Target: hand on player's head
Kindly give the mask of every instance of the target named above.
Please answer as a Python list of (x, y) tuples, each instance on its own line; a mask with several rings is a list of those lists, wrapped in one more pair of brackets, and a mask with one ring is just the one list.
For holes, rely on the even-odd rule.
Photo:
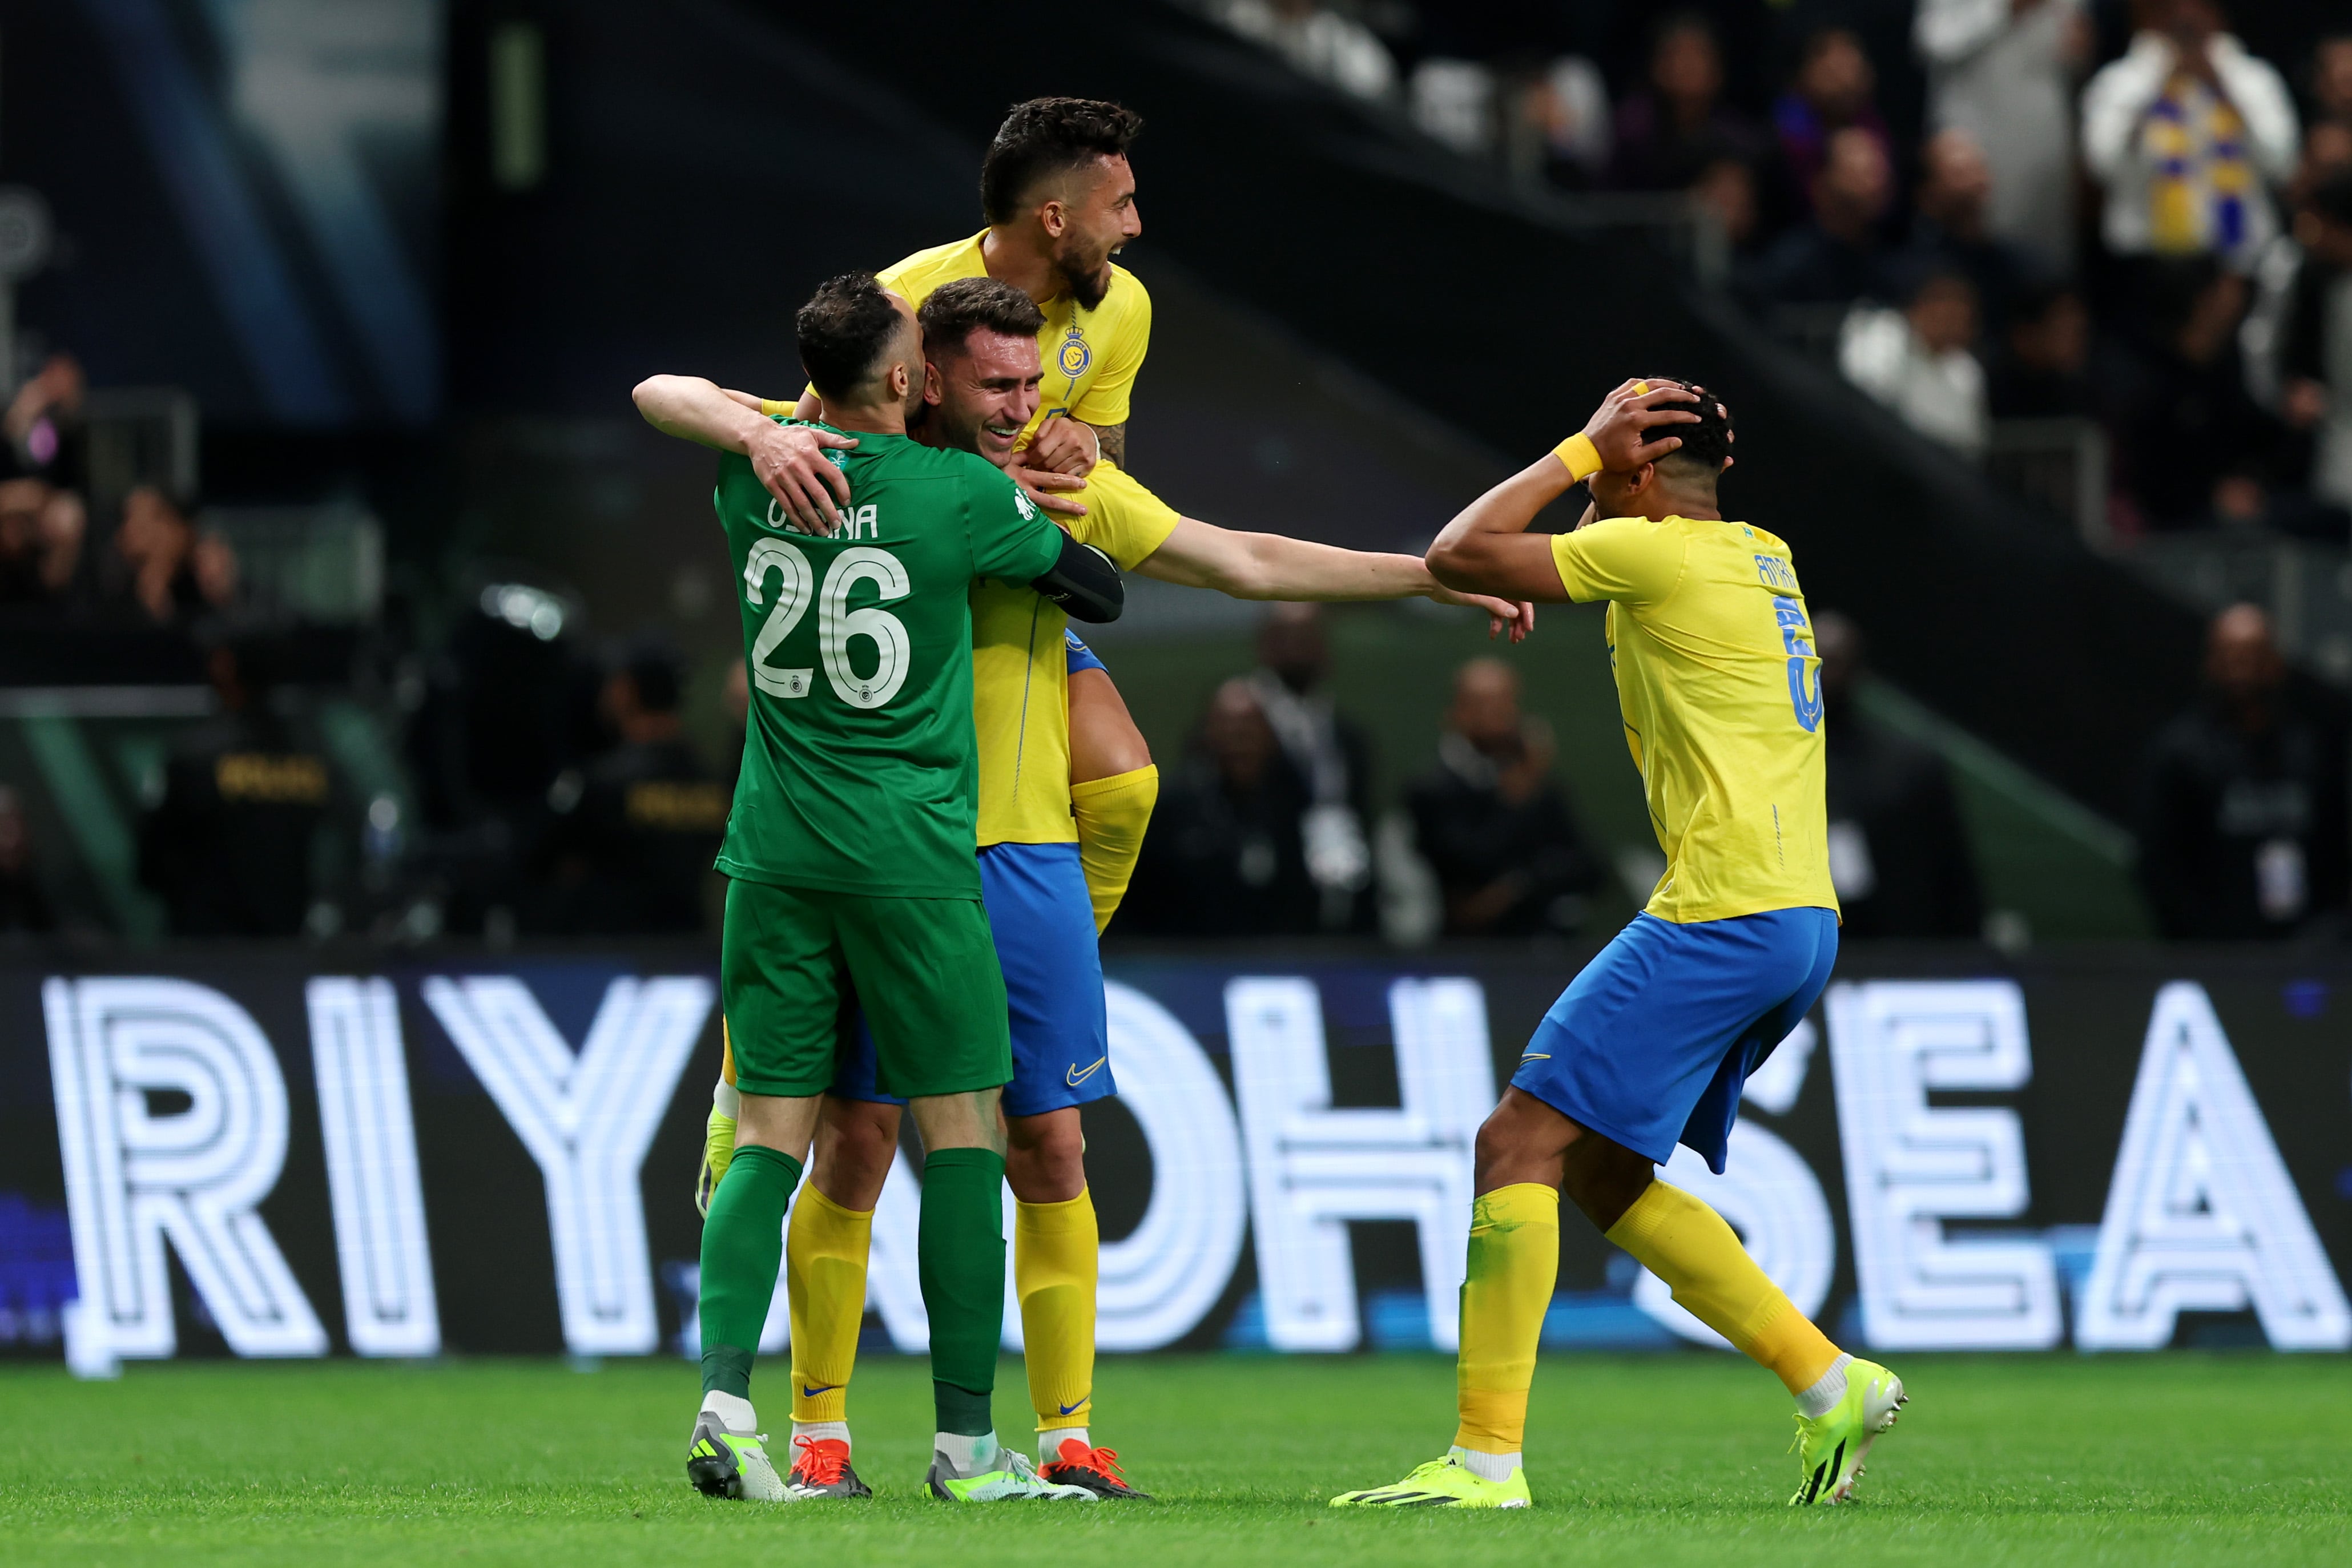
[(1626, 381), (1606, 396), (1583, 429), (1608, 470), (1627, 473), (1680, 448), (1681, 437), (1661, 432), (1654, 437), (1648, 434), (1654, 427), (1698, 423), (1699, 416), (1681, 405), (1699, 402), (1698, 392), (1684, 384), (1661, 378), (1636, 378)]

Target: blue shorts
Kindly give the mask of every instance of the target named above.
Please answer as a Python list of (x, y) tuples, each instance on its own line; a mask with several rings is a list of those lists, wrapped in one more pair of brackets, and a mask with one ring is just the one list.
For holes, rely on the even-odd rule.
[(1083, 669), (1108, 670), (1099, 657), (1072, 632), (1066, 630), (1066, 674), (1075, 674)]
[(1511, 1083), (1585, 1127), (1662, 1166), (1677, 1141), (1698, 1152), (1719, 1176), (1746, 1078), (1802, 1019), (1828, 982), (1838, 947), (1838, 916), (1826, 909), (1803, 906), (1708, 922), (1676, 924), (1639, 914), (1576, 977), (1538, 1023)]
[[(1109, 1064), (1104, 991), (1094, 913), (1076, 843), (1006, 843), (986, 846), (977, 852), (984, 899), (1008, 997), (1013, 1075), (1003, 1092), (1007, 1115), (1034, 1115), (1108, 1097), (1118, 1092)], [(844, 1051), (831, 1092), (841, 1099), (903, 1105), (905, 1102), (877, 1088), (875, 1045), (861, 1018)]]

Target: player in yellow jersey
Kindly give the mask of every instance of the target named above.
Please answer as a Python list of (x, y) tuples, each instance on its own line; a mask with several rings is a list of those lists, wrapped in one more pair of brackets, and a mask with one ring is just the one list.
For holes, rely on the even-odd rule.
[[(1841, 1353), (1762, 1272), (1722, 1218), (1698, 1199), (1655, 1178), (1678, 1141), (1721, 1171), (1744, 1081), (1804, 1016), (1827, 982), (1837, 949), (1838, 915), (1827, 862), (1819, 658), (1789, 547), (1764, 529), (1722, 517), (1717, 482), (1730, 462), (1731, 421), (1721, 403), (1675, 382), (1629, 382), (1612, 392), (1582, 432), (1460, 513), (1431, 547), (1432, 571), (1456, 588), (1542, 600), (1608, 602), (1607, 634), (1629, 744), (1668, 865), (1645, 909), (1571, 983), (1539, 1024), (1499, 1105), (1479, 1131), (1457, 1375), (1458, 1427), (1452, 1450), (1394, 1485), (1340, 1495), (1334, 1506), (1526, 1507), (1530, 1498), (1520, 1460), (1528, 1391), (1558, 1266), (1559, 1196), (1669, 1285), (1675, 1301), (1780, 1377), (1798, 1402), (1799, 1504), (1842, 1502), (1906, 1396), (1891, 1371)], [(1593, 503), (1572, 533), (1529, 534), (1536, 514), (1584, 480)]]
[[(1096, 934), (1123, 890), (1131, 852), (1107, 884), (1072, 822), (1086, 783), (1151, 777), (1148, 759), (1116, 756), (1132, 728), (1105, 673), (1069, 674), (1091, 656), (1067, 638), (1061, 612), (1033, 591), (988, 585), (974, 588), (975, 710), (981, 760), (981, 874), (1012, 1008), (1016, 1080), (1007, 1093), (1008, 1176), (1017, 1201), (1014, 1261), (1044, 1472), (1110, 1499), (1139, 1496), (1089, 1435), (1097, 1242), (1077, 1107), (1114, 1093)], [(870, 1045), (861, 1039), (848, 1053), (822, 1114), (808, 1184), (795, 1207), (787, 1253), (795, 1377), (793, 1497), (862, 1496), (849, 1462), (845, 1397), (863, 1309), (870, 1218), (896, 1150), (900, 1103), (876, 1089)], [(1129, 570), (1248, 598), (1375, 600), (1427, 595), (1486, 611), (1517, 637), (1525, 632), (1527, 606), (1441, 589), (1415, 557), (1349, 551), (1271, 535), (1235, 533), (1088, 487), (1089, 509), (1064, 526)], [(920, 311), (931, 380), (919, 439), (972, 450), (1003, 465), (1040, 398), (1039, 310), (1021, 291), (986, 277), (961, 277), (932, 290)], [(657, 427), (733, 450), (752, 451), (774, 425), (757, 413), (761, 400), (681, 377), (655, 377), (640, 390), (640, 404)], [(702, 1187), (713, 1186), (732, 1147), (725, 1082), (718, 1092)], [(1118, 724), (1076, 732), (1070, 713), (1082, 701), (1112, 707)]]

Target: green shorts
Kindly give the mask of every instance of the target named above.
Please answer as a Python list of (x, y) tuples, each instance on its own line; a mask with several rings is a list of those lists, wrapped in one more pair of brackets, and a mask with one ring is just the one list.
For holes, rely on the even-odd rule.
[(1012, 1078), (1006, 993), (984, 906), (980, 899), (886, 897), (736, 881), (729, 882), (721, 953), (722, 1000), (741, 1091), (791, 1098), (823, 1093), (833, 1082), (845, 1032), (860, 1007), (875, 1042), (878, 1082), (887, 1092), (907, 1098), (1001, 1087)]

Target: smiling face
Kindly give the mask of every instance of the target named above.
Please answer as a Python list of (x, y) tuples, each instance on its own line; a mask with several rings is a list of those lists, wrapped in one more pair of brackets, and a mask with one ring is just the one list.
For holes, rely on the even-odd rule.
[(1052, 262), (1066, 288), (1086, 309), (1098, 307), (1111, 285), (1111, 256), (1141, 234), (1133, 172), (1125, 156), (1105, 156), (1073, 170), (1063, 179), (1060, 190), (1042, 206), (1040, 215), (1053, 242)]
[(983, 327), (970, 330), (960, 350), (949, 350), (931, 361), (928, 400), (935, 406), (931, 416), (944, 445), (974, 452), (1001, 467), (1010, 461), (1014, 441), (1037, 409), (1042, 371), (1034, 338), (997, 332)]

